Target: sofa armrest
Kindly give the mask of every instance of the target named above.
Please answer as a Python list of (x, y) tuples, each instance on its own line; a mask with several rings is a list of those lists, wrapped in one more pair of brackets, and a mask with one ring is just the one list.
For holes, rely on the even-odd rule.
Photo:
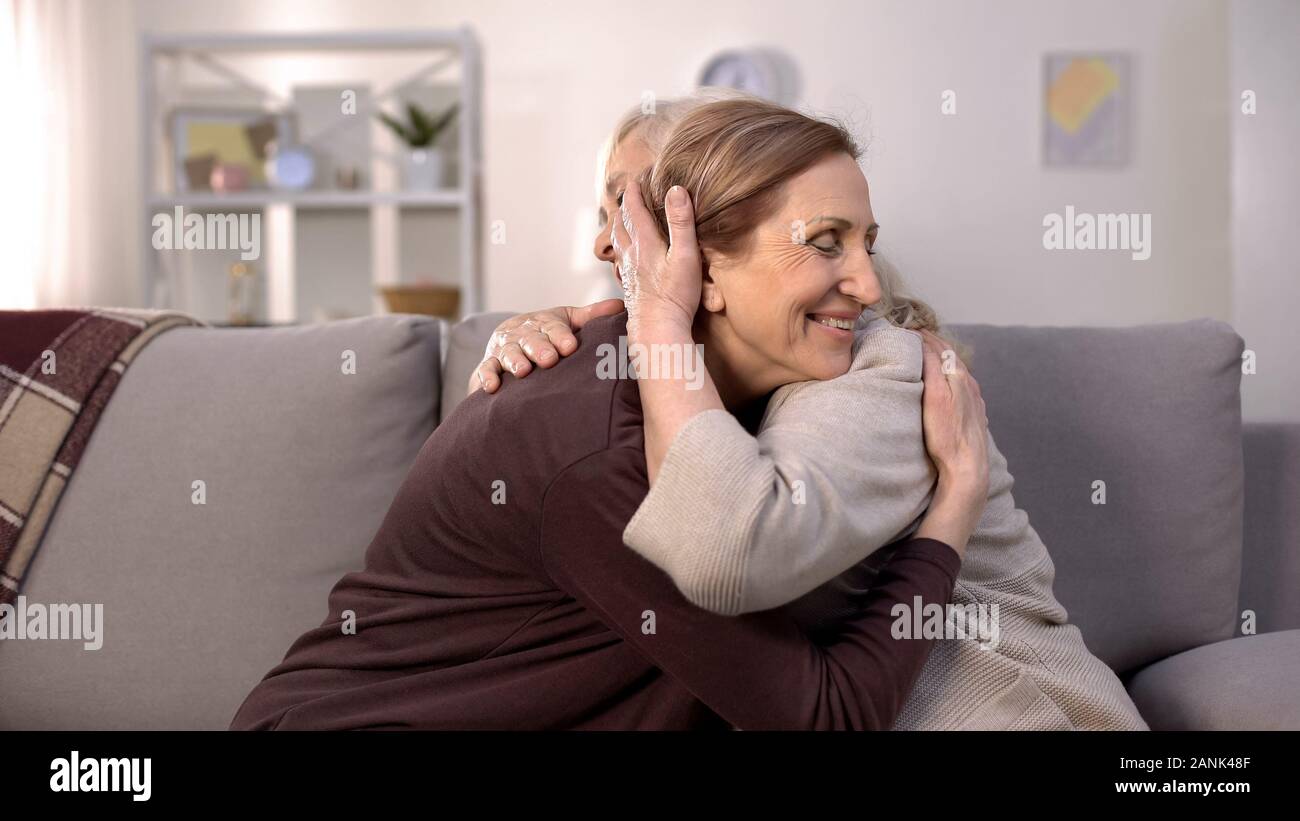
[(1300, 676), (1300, 629), (1234, 638), (1188, 650), (1149, 665), (1134, 675), (1127, 685), (1131, 696), (1152, 730), (1300, 730), (1300, 695), (1296, 689)]
[(1239, 594), (1238, 624), (1242, 610), (1252, 610), (1256, 615), (1255, 633), (1300, 629), (1300, 596), (1296, 596), (1296, 580), (1300, 578), (1300, 506), (1295, 503), (1300, 497), (1300, 423), (1250, 423), (1243, 427), (1245, 481), (1244, 530), (1241, 586)]

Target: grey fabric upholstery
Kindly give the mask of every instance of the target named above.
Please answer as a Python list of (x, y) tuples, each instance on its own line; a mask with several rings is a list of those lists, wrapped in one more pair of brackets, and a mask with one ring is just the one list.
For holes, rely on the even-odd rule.
[[(438, 380), (438, 322), (418, 317), (378, 317), (284, 329), (180, 329), (165, 333), (145, 348), (126, 373), (72, 478), (33, 565), (25, 594), (30, 601), (104, 604), (104, 645), (95, 652), (68, 641), (10, 641), (0, 648), (0, 729), (225, 729), (248, 690), (280, 659), (297, 636), (326, 618), (326, 594), (340, 576), (361, 566), (363, 554), (414, 457), (434, 426)], [(191, 504), (193, 481), (206, 482), (206, 505)], [(356, 374), (343, 374), (343, 351), (356, 353)]]
[(467, 394), (468, 381), (473, 371), (482, 360), (486, 346), (493, 331), (499, 323), (515, 314), (507, 312), (473, 314), (453, 326), (448, 336), (446, 357), (443, 368), (444, 378), (440, 421), (446, 419)]
[[(1245, 528), (1239, 613), (1248, 609), (1255, 614), (1257, 633), (1300, 629), (1300, 424), (1248, 424), (1243, 431), (1245, 470)], [(1300, 685), (1298, 681), (1296, 691), (1300, 700)]]
[(1152, 730), (1300, 730), (1300, 629), (1230, 639), (1186, 651), (1142, 669), (1131, 680), (1127, 689)]
[[(1055, 591), (1094, 653), (1122, 673), (1174, 653), (1234, 636), (1241, 561), (1243, 482), (1239, 388), (1242, 340), (1228, 325), (1210, 319), (1130, 328), (1058, 328), (953, 326), (953, 334), (973, 348), (972, 372), (981, 384), (992, 432), (1016, 481), (1013, 494), (1048, 548), (1057, 568)], [(1106, 504), (1092, 504), (1093, 481), (1105, 481)]]

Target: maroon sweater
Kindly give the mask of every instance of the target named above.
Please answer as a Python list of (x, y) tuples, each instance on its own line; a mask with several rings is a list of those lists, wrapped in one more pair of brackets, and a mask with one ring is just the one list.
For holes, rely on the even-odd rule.
[(476, 392), (427, 440), (366, 553), (364, 570), (345, 575), (331, 591), (326, 622), (302, 636), (248, 696), (233, 721), (232, 729), (468, 728), (890, 728), (930, 651), (930, 640), (890, 638), (893, 604), (948, 603), (960, 561), (951, 547), (929, 539), (913, 539), (883, 551), (867, 585), (839, 583), (836, 602), (805, 601), (802, 613), (835, 614), (834, 623), (812, 624), (795, 607), (738, 617), (713, 615), (688, 603), (663, 572), (622, 544), (622, 531), (647, 491), (639, 395), (635, 381), (597, 378), (597, 358), (625, 332), (626, 314), (589, 322), (576, 354), (492, 395)]

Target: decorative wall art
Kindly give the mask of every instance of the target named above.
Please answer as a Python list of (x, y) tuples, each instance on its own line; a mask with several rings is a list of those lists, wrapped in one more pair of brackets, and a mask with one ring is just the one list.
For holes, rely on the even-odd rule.
[(1045, 166), (1073, 167), (1124, 166), (1129, 160), (1131, 82), (1129, 57), (1125, 54), (1048, 54), (1044, 60), (1043, 154)]

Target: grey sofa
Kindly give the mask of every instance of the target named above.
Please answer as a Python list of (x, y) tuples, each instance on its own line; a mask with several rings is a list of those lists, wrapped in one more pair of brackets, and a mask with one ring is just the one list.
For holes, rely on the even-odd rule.
[[(147, 347), (125, 375), (59, 505), (24, 591), (29, 601), (104, 604), (104, 642), (98, 651), (67, 641), (8, 641), (0, 649), (0, 729), (225, 728), (245, 695), (301, 633), (324, 620), (328, 590), (341, 575), (360, 566), (367, 545), (423, 441), (453, 409), (499, 315), (476, 316), (451, 327), (426, 317), (384, 316), (286, 329), (173, 329)], [(1153, 729), (1300, 729), (1300, 425), (1240, 425), (1240, 338), (1224, 323), (1201, 321), (1123, 329), (956, 326), (953, 331), (972, 347), (994, 434), (1016, 480), (1015, 495), (1055, 558), (1057, 594), (1095, 652), (1119, 672)], [(206, 504), (193, 504), (194, 481), (204, 481)], [(1255, 635), (1241, 636), (1244, 611), (1251, 611)], [(347, 351), (356, 357), (356, 373), (342, 372)]]

